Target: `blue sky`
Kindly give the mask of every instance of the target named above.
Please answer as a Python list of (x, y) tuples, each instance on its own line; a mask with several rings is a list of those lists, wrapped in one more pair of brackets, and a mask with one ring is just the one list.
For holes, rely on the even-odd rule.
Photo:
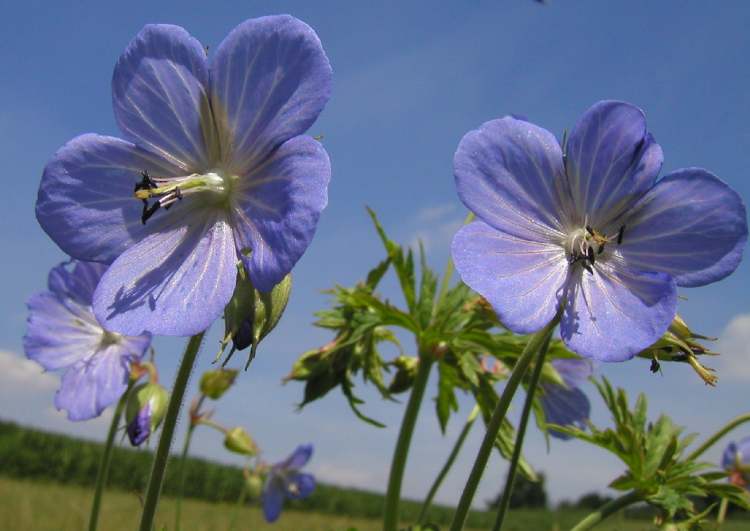
[[(328, 203), (313, 244), (296, 268), (293, 295), (282, 323), (262, 347), (252, 367), (219, 405), (215, 419), (248, 427), (271, 461), (282, 457), (301, 441), (317, 444), (311, 468), (324, 480), (383, 491), (403, 404), (383, 404), (369, 389), (357, 388), (367, 400), (366, 411), (389, 425), (380, 431), (356, 420), (337, 391), (299, 413), (294, 410), (302, 395), (301, 385), (279, 383), (299, 354), (330, 339), (311, 325), (313, 312), (327, 302), (320, 291), (336, 283), (353, 284), (383, 255), (363, 208), (373, 206), (393, 238), (407, 242), (425, 239), (431, 263), (442, 269), (451, 236), (466, 213), (454, 194), (452, 156), (462, 135), (487, 120), (516, 112), (558, 134), (599, 99), (623, 99), (644, 108), (650, 129), (665, 151), (665, 172), (690, 165), (708, 168), (750, 199), (747, 158), (750, 141), (750, 72), (748, 68), (750, 4), (741, 0), (720, 3), (669, 1), (551, 1), (545, 7), (529, 0), (458, 2), (180, 2), (23, 2), (6, 7), (0, 23), (0, 154), (5, 184), (0, 199), (0, 244), (4, 258), (0, 264), (0, 417), (102, 439), (108, 418), (81, 424), (68, 423), (51, 409), (56, 380), (19, 358), (26, 317), (24, 299), (44, 286), (48, 269), (64, 257), (34, 220), (33, 207), (42, 169), (49, 156), (68, 139), (85, 131), (118, 135), (111, 110), (110, 80), (115, 59), (146, 22), (181, 24), (205, 44), (215, 47), (230, 29), (248, 17), (287, 12), (315, 27), (334, 67), (333, 99), (310, 133), (322, 134), (334, 168)], [(685, 291), (680, 309), (694, 328), (710, 335), (721, 335), (722, 358), (712, 363), (721, 372), (719, 388), (706, 388), (686, 366), (665, 366), (662, 375), (650, 375), (647, 362), (635, 361), (601, 368), (618, 385), (648, 394), (654, 414), (664, 410), (691, 431), (706, 433), (750, 407), (750, 263), (744, 262), (732, 277), (709, 287)], [(555, 500), (602, 488), (622, 470), (616, 461), (579, 443), (553, 443), (549, 454), (541, 436), (533, 430), (527, 440), (527, 458), (548, 474), (548, 489)], [(437, 391), (432, 381), (419, 421), (404, 486), (406, 496), (423, 497), (472, 406), (466, 399), (444, 438), (439, 432), (431, 399)], [(456, 501), (481, 436), (477, 428), (437, 499), (451, 504)], [(183, 340), (157, 339), (158, 362), (164, 382), (171, 382)], [(229, 461), (218, 435), (206, 430), (196, 434), (195, 453)], [(489, 499), (501, 486), (505, 463), (495, 458), (487, 471), (477, 500)], [(219, 339), (217, 328), (208, 337), (198, 367), (208, 368)], [(600, 402), (594, 397), (594, 421), (609, 422)]]

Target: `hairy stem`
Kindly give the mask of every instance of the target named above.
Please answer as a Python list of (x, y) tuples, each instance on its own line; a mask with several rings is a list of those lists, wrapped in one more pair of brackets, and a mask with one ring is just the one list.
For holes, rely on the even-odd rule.
[(448, 472), (452, 466), (462, 447), (464, 442), (468, 435), (480, 411), (479, 405), (475, 405), (468, 418), (446, 461), (432, 485), (425, 499), (421, 508), (417, 523), (422, 524), (425, 518), (435, 496)]
[(101, 506), (101, 501), (104, 489), (108, 478), (114, 444), (114, 441), (121, 417), (127, 401), (129, 393), (133, 385), (132, 380), (128, 385), (127, 389), (118, 402), (115, 409), (108, 433), (104, 450), (98, 469), (94, 496), (89, 521), (89, 531), (96, 531), (98, 524), (98, 518)]
[(640, 494), (636, 491), (632, 491), (610, 501), (604, 505), (598, 510), (590, 514), (573, 527), (570, 531), (582, 531), (590, 529), (611, 515), (628, 506), (641, 500)]
[(750, 421), (750, 414), (743, 414), (729, 421), (726, 425), (716, 432), (686, 458), (686, 461), (695, 460), (728, 433), (742, 424)]
[(402, 481), (410, 444), (417, 418), (432, 365), (432, 361), (428, 356), (421, 354), (419, 362), (418, 370), (405, 411), (391, 464), (388, 486), (386, 495), (383, 526), (385, 531), (396, 531), (398, 526), (400, 497)]
[(542, 350), (546, 351), (553, 331), (559, 321), (559, 311), (555, 318), (540, 331), (531, 336), (516, 364), (506, 385), (486, 428), (486, 432), (468, 479), (463, 491), (451, 525), (451, 531), (460, 531), (463, 527), (480, 480), (486, 466), (497, 436), (513, 397), (519, 385), (535, 354)]
[(171, 445), (187, 384), (200, 348), (204, 332), (191, 337), (188, 343), (179, 368), (171, 394), (158, 445), (156, 451), (144, 501), (142, 516), (139, 529), (143, 531), (152, 531), (153, 524), (165, 474)]
[(520, 422), (517, 432), (516, 438), (504, 489), (501, 498), (493, 531), (500, 531), (502, 527), (509, 505), (516, 477), (518, 464), (520, 459), (526, 430), (527, 430), (530, 413), (533, 406), (534, 396), (539, 383), (547, 351), (547, 348), (541, 348), (537, 357), (528, 388)]

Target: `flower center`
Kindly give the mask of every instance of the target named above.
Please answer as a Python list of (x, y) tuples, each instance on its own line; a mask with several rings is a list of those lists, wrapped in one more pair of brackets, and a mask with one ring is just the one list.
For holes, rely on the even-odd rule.
[(607, 236), (587, 224), (583, 227), (577, 228), (570, 233), (563, 242), (569, 264), (573, 265), (578, 263), (590, 273), (593, 273), (593, 267), (598, 258), (605, 250), (605, 246), (611, 242), (616, 242), (617, 245), (621, 244), (624, 236), (625, 225), (621, 226), (617, 233), (611, 236)]
[(161, 208), (167, 210), (176, 202), (190, 196), (199, 197), (211, 204), (220, 204), (226, 201), (232, 190), (236, 177), (225, 173), (218, 168), (203, 174), (194, 173), (183, 177), (176, 177), (160, 178), (151, 176), (146, 170), (141, 172), (142, 179), (134, 186), (134, 197), (143, 201), (143, 211), (141, 219), (143, 224)]

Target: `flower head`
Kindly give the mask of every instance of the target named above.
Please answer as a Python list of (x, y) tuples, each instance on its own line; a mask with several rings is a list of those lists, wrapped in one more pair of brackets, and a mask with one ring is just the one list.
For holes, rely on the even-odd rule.
[[(579, 388), (592, 374), (593, 370), (591, 361), (580, 359), (555, 359), (551, 363), (563, 380), (564, 386), (551, 383), (542, 384), (542, 393), (541, 401), (547, 423), (565, 426), (576, 426), (582, 429), (586, 427), (586, 422), (590, 416), (591, 405), (585, 393)], [(567, 440), (570, 436), (550, 428), (550, 435), (557, 438)]]
[(165, 388), (154, 381), (141, 384), (133, 388), (129, 395), (126, 411), (127, 433), (132, 446), (139, 446), (153, 434), (163, 420), (168, 406), (169, 396)]
[(281, 512), (285, 498), (293, 499), (304, 499), (312, 493), (315, 487), (315, 478), (310, 474), (302, 473), (298, 471), (309, 461), (314, 447), (310, 444), (298, 446), (294, 452), (284, 461), (274, 464), (270, 469), (261, 494), (261, 500), (266, 521), (273, 522), (277, 520)]
[(726, 448), (722, 456), (722, 467), (729, 472), (729, 479), (732, 483), (745, 489), (750, 490), (750, 437), (746, 437), (738, 443), (732, 442)]
[(676, 288), (706, 285), (730, 274), (738, 266), (747, 237), (746, 208), (738, 194), (708, 171), (697, 168), (677, 170), (657, 181), (663, 158), (661, 149), (647, 129), (643, 112), (630, 104), (605, 100), (592, 106), (576, 123), (563, 149), (551, 133), (526, 121), (508, 117), (488, 122), (462, 138), (453, 162), (459, 197), (478, 219), (456, 233), (451, 251), (462, 280), (489, 301), (504, 324), (516, 333), (536, 332), (552, 320), (562, 305), (561, 336), (569, 348), (582, 355), (607, 361), (625, 361), (658, 340), (667, 329), (676, 313)]
[(55, 397), (55, 406), (60, 410), (66, 410), (69, 420), (85, 420), (98, 416), (104, 409), (118, 400), (126, 389), (130, 373), (130, 364), (141, 358), (150, 344), (150, 335), (126, 336), (106, 330), (94, 316), (91, 305), (92, 295), (107, 266), (99, 264), (75, 261), (71, 264), (60, 264), (50, 271), (48, 279), (48, 291), (35, 294), (27, 302), (29, 310), (27, 332), (23, 339), (25, 354), (48, 370), (66, 369)]
[(237, 260), (243, 261), (255, 288), (266, 293), (288, 274), (312, 240), (320, 213), (326, 204), (331, 165), (321, 143), (302, 134), (313, 124), (330, 96), (332, 70), (315, 32), (300, 20), (284, 15), (247, 20), (231, 31), (209, 59), (203, 46), (178, 25), (147, 25), (131, 42), (115, 66), (112, 84), (114, 113), (124, 139), (92, 134), (81, 135), (64, 145), (46, 165), (35, 210), (41, 226), (64, 251), (77, 258), (111, 264), (94, 295), (94, 312), (102, 323), (122, 333), (136, 334), (191, 335), (204, 330), (219, 316), (234, 292)]

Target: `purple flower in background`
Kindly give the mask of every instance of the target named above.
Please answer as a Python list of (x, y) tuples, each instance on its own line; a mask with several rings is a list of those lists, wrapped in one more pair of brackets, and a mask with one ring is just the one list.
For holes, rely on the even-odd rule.
[(589, 108), (574, 127), (563, 150), (553, 134), (531, 123), (509, 117), (490, 121), (463, 137), (453, 160), (459, 198), (479, 219), (459, 230), (452, 243), (452, 254), (463, 281), (489, 301), (504, 324), (517, 333), (532, 333), (547, 325), (564, 303), (560, 327), (562, 338), (570, 348), (581, 355), (606, 361), (622, 361), (630, 358), (659, 339), (671, 323), (676, 311), (676, 288), (700, 286), (722, 279), (737, 269), (747, 237), (746, 208), (738, 194), (708, 171), (697, 168), (680, 169), (656, 181), (663, 161), (662, 150), (647, 131), (644, 114), (638, 108), (623, 102), (602, 101)]
[(66, 410), (69, 420), (85, 420), (98, 416), (104, 409), (118, 400), (126, 390), (131, 362), (140, 359), (150, 344), (150, 335), (125, 336), (105, 330), (99, 323), (92, 312), (91, 304), (93, 293), (107, 266), (100, 264), (73, 261), (72, 269), (61, 263), (50, 271), (48, 281), (48, 291), (35, 294), (27, 302), (29, 312), (27, 332), (23, 339), (24, 349), (28, 358), (35, 361), (48, 370), (66, 369), (55, 397), (55, 406), (60, 410)]
[(270, 469), (261, 494), (261, 499), (265, 518), (267, 522), (273, 522), (277, 520), (281, 512), (285, 498), (294, 499), (304, 499), (312, 493), (316, 485), (314, 476), (298, 471), (309, 461), (314, 447), (310, 444), (298, 446), (294, 452), (284, 461), (274, 464)]
[(299, 20), (287, 15), (251, 19), (234, 28), (208, 59), (204, 47), (180, 26), (148, 25), (131, 42), (115, 66), (112, 84), (114, 113), (124, 139), (91, 134), (76, 137), (59, 150), (45, 168), (35, 209), (41, 226), (64, 251), (77, 258), (111, 264), (95, 293), (93, 307), (99, 320), (113, 330), (130, 334), (192, 335), (204, 330), (218, 317), (234, 292), (237, 260), (242, 259), (256, 289), (266, 292), (286, 276), (311, 242), (320, 212), (326, 206), (330, 167), (328, 156), (319, 142), (302, 134), (312, 125), (330, 97), (332, 70), (315, 31)]
[[(586, 395), (579, 386), (587, 380), (593, 373), (593, 367), (591, 361), (580, 359), (556, 359), (550, 362), (562, 378), (565, 386), (548, 383), (543, 384), (541, 401), (547, 423), (565, 426), (573, 426), (584, 429), (590, 416), (591, 405)], [(554, 437), (565, 440), (570, 439), (569, 435), (550, 429), (549, 434)]]
[(722, 467), (729, 472), (729, 479), (732, 483), (745, 489), (750, 490), (750, 436), (742, 439), (739, 443), (731, 442), (725, 450), (722, 456)]

